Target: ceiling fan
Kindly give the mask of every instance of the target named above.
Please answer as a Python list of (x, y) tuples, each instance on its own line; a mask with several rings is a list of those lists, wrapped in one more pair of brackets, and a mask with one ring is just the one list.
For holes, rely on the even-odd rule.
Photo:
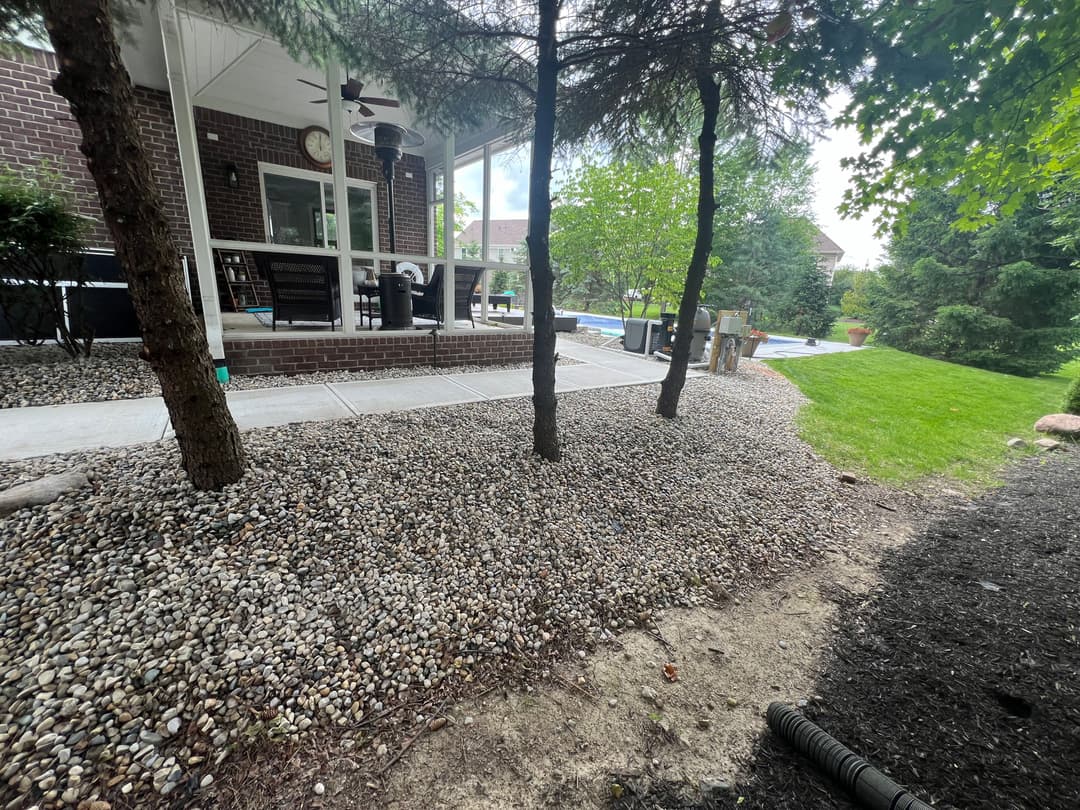
[[(394, 99), (374, 97), (361, 96), (364, 84), (360, 79), (348, 78), (345, 84), (340, 85), (342, 99), (356, 104), (359, 111), (365, 117), (375, 117), (375, 112), (369, 108), (367, 104), (390, 107), (400, 107), (400, 102)], [(298, 77), (297, 81), (325, 92), (326, 88), (313, 82)], [(311, 101), (310, 103), (317, 104), (328, 103), (326, 98)]]

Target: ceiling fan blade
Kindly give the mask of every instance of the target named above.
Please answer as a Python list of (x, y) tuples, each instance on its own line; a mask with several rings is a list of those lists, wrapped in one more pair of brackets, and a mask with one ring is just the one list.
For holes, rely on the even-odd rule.
[(370, 97), (357, 97), (355, 101), (380, 106), (392, 107), (397, 108), (401, 106), (400, 101), (394, 99)]
[(375, 116), (375, 112), (361, 102), (357, 101), (357, 108), (361, 115), (367, 117), (371, 117)]
[(297, 81), (325, 92), (326, 88), (313, 82), (306, 80), (307, 79), (298, 78)]
[(327, 104), (329, 100), (325, 99), (319, 99), (317, 100), (313, 100), (308, 103), (317, 104)]

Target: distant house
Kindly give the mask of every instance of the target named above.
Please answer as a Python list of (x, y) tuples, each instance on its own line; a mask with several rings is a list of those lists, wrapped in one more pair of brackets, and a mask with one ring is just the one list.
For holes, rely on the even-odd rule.
[[(511, 263), (525, 263), (527, 253), (525, 243), (528, 225), (528, 219), (491, 219), (489, 225), (489, 254), (486, 260)], [(472, 220), (456, 239), (455, 254), (457, 258), (476, 258), (480, 256), (482, 241), (482, 220)]]
[(832, 284), (836, 268), (844, 252), (832, 239), (818, 228), (815, 235), (815, 247), (818, 254), (818, 265), (827, 276), (829, 284)]

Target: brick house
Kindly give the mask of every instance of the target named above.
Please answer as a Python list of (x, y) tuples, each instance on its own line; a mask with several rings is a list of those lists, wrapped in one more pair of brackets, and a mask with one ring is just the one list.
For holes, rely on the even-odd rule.
[[(122, 46), (123, 59), (135, 86), (137, 115), (177, 245), (188, 267), (195, 309), (202, 314), (214, 361), (236, 373), (293, 373), (319, 368), (360, 368), (431, 363), (433, 338), (427, 332), (361, 329), (353, 273), (390, 272), (392, 261), (412, 261), (429, 275), (438, 262), (453, 282), (453, 205), (447, 213), (448, 258), (435, 255), (435, 210), (453, 194), (453, 167), (480, 159), (490, 171), (490, 154), (504, 140), (500, 132), (438, 133), (420, 126), (405, 107), (373, 105), (377, 118), (366, 118), (339, 90), (348, 77), (334, 64), (322, 73), (292, 59), (280, 44), (261, 33), (164, 2), (155, 7), (141, 6), (137, 22)], [(46, 163), (67, 181), (79, 211), (91, 219), (90, 247), (111, 250), (94, 187), (78, 147), (81, 135), (65, 100), (51, 90), (56, 58), (44, 49), (0, 58), (0, 163), (25, 170)], [(335, 330), (310, 324), (272, 332), (248, 308), (271, 306), (271, 290), (256, 266), (255, 255), (270, 252), (336, 258), (342, 295), (340, 323)], [(479, 329), (465, 334), (453, 318), (453, 297), (437, 341), (440, 364), (515, 360), (531, 358), (531, 329)], [(395, 253), (390, 253), (388, 184), (383, 165), (363, 124), (376, 121), (407, 128), (424, 142), (403, 152), (394, 169)], [(376, 82), (367, 82), (364, 96), (390, 97)], [(490, 269), (522, 266), (490, 261)], [(486, 295), (478, 321), (487, 321)]]

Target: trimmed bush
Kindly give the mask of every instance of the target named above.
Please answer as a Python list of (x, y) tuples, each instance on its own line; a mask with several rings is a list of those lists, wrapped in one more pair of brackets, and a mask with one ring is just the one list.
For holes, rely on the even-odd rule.
[(1080, 377), (1077, 377), (1070, 386), (1067, 392), (1064, 405), (1064, 411), (1067, 413), (1080, 415)]

